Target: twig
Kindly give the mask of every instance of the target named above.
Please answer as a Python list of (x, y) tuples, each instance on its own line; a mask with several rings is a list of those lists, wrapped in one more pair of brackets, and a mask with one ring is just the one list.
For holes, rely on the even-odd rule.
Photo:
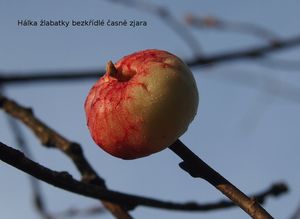
[[(38, 180), (31, 176), (29, 176), (29, 179), (31, 187), (33, 194), (33, 199), (34, 205), (37, 210), (43, 218), (47, 219), (51, 219), (52, 218), (48, 213), (46, 209), (44, 198), (42, 194), (40, 185)], [(13, 135), (16, 142), (17, 147), (20, 148), (31, 160), (33, 157), (25, 137), (18, 123), (13, 119), (7, 115), (6, 117), (8, 122), (8, 124), (11, 130)], [(4, 92), (4, 88), (0, 86), (0, 95), (5, 93)]]
[(255, 219), (271, 219), (273, 218), (264, 208), (260, 206), (258, 202), (252, 199), (251, 199), (242, 192), (221, 175), (209, 166), (184, 145), (179, 139), (174, 143), (169, 148), (180, 157), (184, 161), (179, 164), (182, 169), (187, 172), (193, 177), (197, 178), (201, 178), (207, 181), (244, 210), (248, 214)]
[(280, 98), (287, 101), (291, 101), (296, 103), (300, 103), (300, 87), (295, 84), (285, 81), (280, 80), (279, 78), (270, 76), (271, 75), (257, 73), (252, 71), (248, 72), (243, 69), (231, 69), (225, 74), (221, 74), (216, 77), (212, 77), (212, 74), (210, 78), (232, 82), (246, 87), (258, 89), (259, 91), (264, 93), (270, 96)]
[[(29, 176), (31, 187), (33, 193), (33, 197), (34, 205), (37, 210), (43, 218), (48, 219), (52, 218), (46, 209), (44, 198), (42, 194), (40, 184), (38, 180), (31, 176)], [(16, 139), (16, 144), (28, 157), (32, 159), (32, 157), (33, 157), (29, 148), (26, 140), (17, 122), (10, 117), (7, 117), (9, 125), (12, 130), (14, 137), (15, 135), (14, 139)]]
[(297, 206), (296, 210), (293, 214), (290, 219), (300, 219), (300, 205), (298, 206)]
[[(296, 36), (285, 40), (280, 40), (275, 43), (277, 44), (270, 44), (263, 46), (259, 46), (250, 48), (233, 50), (228, 52), (218, 53), (214, 55), (197, 57), (191, 60), (186, 60), (186, 63), (191, 67), (196, 67), (226, 62), (244, 59), (256, 59), (264, 56), (270, 53), (298, 46), (300, 45), (300, 36)], [(96, 79), (102, 76), (105, 71), (103, 67), (102, 69), (95, 70), (77, 71), (79, 70), (59, 71), (42, 71), (39, 73), (34, 73), (34, 74), (26, 72), (19, 73), (17, 72), (0, 72), (0, 84), (6, 84), (4, 85), (15, 84), (23, 84), (27, 83), (40, 82), (67, 81), (89, 79)]]
[[(237, 22), (227, 21), (214, 16), (207, 16), (199, 17), (191, 14), (185, 15), (185, 23), (193, 27), (200, 28), (205, 28), (214, 29), (222, 31), (226, 30), (244, 33), (248, 34), (252, 34), (255, 36), (262, 38), (266, 40), (271, 44), (276, 44), (280, 40), (279, 36), (272, 31), (264, 27), (262, 27), (256, 24), (244, 22)], [(276, 69), (280, 69), (292, 71), (299, 71), (300, 67), (300, 62), (296, 60), (285, 60), (270, 58), (265, 58), (265, 57), (257, 61), (257, 63), (263, 66)]]
[(72, 217), (76, 216), (76, 217), (80, 216), (85, 217), (97, 215), (102, 214), (107, 212), (103, 207), (99, 206), (95, 206), (84, 209), (80, 209), (76, 208), (73, 207), (68, 209), (61, 212), (56, 213), (51, 215), (53, 219), (69, 218)]
[(3, 84), (5, 85), (17, 83), (18, 84), (26, 84), (34, 82), (44, 82), (48, 83), (62, 81), (62, 82), (69, 81), (76, 81), (89, 80), (96, 79), (103, 75), (104, 71), (105, 73), (104, 67), (103, 69), (95, 70), (85, 70), (80, 71), (76, 70), (48, 71), (42, 71), (33, 73), (33, 74), (28, 72), (14, 73), (13, 72), (1, 73), (0, 78), (0, 85)]
[(235, 60), (248, 59), (256, 59), (265, 55), (269, 53), (274, 52), (285, 49), (291, 48), (300, 45), (300, 36), (296, 36), (285, 40), (279, 40), (272, 44), (268, 44), (264, 46), (260, 46), (244, 49), (239, 49), (228, 52), (225, 52), (210, 56), (202, 57), (198, 57), (193, 60), (185, 62), (191, 67), (205, 65), (209, 64), (213, 64), (231, 61)]
[(167, 8), (149, 3), (149, 2), (138, 0), (115, 0), (111, 2), (117, 2), (127, 6), (130, 6), (152, 14), (158, 17), (163, 21), (180, 37), (183, 39), (183, 40), (189, 47), (193, 52), (195, 56), (200, 56), (200, 50), (201, 52), (200, 46), (198, 41), (186, 27), (175, 18)]
[(260, 66), (271, 68), (275, 70), (280, 70), (293, 71), (298, 73), (300, 70), (300, 60), (292, 60), (273, 58), (266, 57), (257, 61), (258, 64), (260, 64)]
[[(16, 168), (56, 187), (78, 194), (95, 199), (101, 199), (121, 204), (119, 205), (124, 206), (131, 210), (139, 206), (144, 206), (168, 210), (193, 211), (206, 211), (226, 208), (234, 206), (230, 201), (221, 201), (217, 203), (201, 205), (195, 202), (179, 203), (165, 201), (122, 193), (109, 190), (100, 186), (78, 181), (74, 179), (68, 172), (59, 172), (51, 170), (27, 158), (23, 153), (0, 142), (0, 160), (15, 167)], [(270, 190), (258, 196), (263, 201), (268, 195), (279, 195), (286, 192), (286, 186), (282, 185), (273, 185)]]
[[(31, 187), (33, 195), (33, 202), (36, 209), (41, 216), (46, 219), (52, 219), (52, 218), (48, 213), (46, 209), (46, 207), (44, 199), (39, 182), (37, 179), (29, 175), (29, 180)], [(33, 156), (31, 152), (25, 137), (18, 123), (8, 115), (6, 115), (7, 121), (16, 142), (17, 147), (22, 151), (32, 160)], [(4, 89), (0, 84), (0, 95), (4, 95)]]
[[(55, 138), (51, 141), (59, 141), (55, 140), (56, 136), (55, 132), (48, 127), (43, 124), (43, 123), (33, 116), (32, 111), (26, 108), (19, 105), (13, 101), (3, 96), (0, 96), (0, 108), (3, 108), (6, 112), (15, 117), (19, 119), (29, 126), (29, 128), (33, 129), (37, 136), (43, 136), (44, 132), (53, 133), (48, 137)], [(201, 211), (199, 210), (205, 211), (217, 209), (227, 208), (228, 207), (233, 206), (232, 202), (224, 201), (224, 200), (214, 203), (203, 204), (199, 204), (194, 202), (184, 203), (165, 202), (163, 201), (155, 200), (154, 203), (157, 204), (151, 207), (156, 207), (169, 209), (176, 210), (194, 210)], [(271, 189), (273, 193), (266, 193), (266, 196), (259, 199), (262, 201), (268, 196), (276, 194), (282, 194), (286, 192), (286, 186), (281, 186), (273, 185), (272, 188), (274, 187), (278, 189)], [(143, 202), (149, 204), (154, 202), (144, 197)], [(44, 139), (43, 137), (38, 138)]]
[[(68, 140), (44, 124), (33, 116), (33, 112), (31, 109), (19, 106), (18, 104), (0, 95), (0, 105), (6, 112), (22, 121), (26, 125), (31, 129), (40, 140), (43, 145), (47, 147), (55, 147), (59, 149), (69, 157), (73, 162), (81, 174), (82, 178), (82, 181), (92, 184), (98, 185), (104, 188), (106, 188), (104, 180), (100, 177), (88, 162), (83, 153), (82, 149), (80, 145), (74, 142)], [(102, 202), (105, 207), (117, 218), (124, 219), (132, 218), (123, 207), (107, 202)]]
[(271, 43), (273, 43), (277, 41), (279, 37), (274, 33), (268, 29), (255, 24), (243, 22), (232, 22), (224, 20), (214, 16), (208, 16), (200, 17), (190, 14), (189, 14), (185, 16), (186, 25), (187, 24), (193, 27), (200, 28), (209, 28), (219, 30), (226, 30), (239, 32), (243, 33), (252, 34), (256, 36), (267, 40)]

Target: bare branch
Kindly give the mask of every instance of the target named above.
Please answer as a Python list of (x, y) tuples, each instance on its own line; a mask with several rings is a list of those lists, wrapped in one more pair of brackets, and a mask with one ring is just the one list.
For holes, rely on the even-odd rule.
[(190, 150), (179, 140), (178, 140), (169, 147), (169, 148), (183, 160), (179, 165), (181, 168), (195, 178), (202, 178), (208, 182), (239, 206), (242, 209), (250, 216), (255, 219), (272, 219), (273, 217), (255, 200), (251, 199), (221, 175), (213, 169), (202, 160)]
[(207, 28), (211, 29), (222, 30), (222, 31), (226, 30), (244, 33), (249, 34), (253, 34), (253, 35), (264, 39), (269, 41), (271, 43), (277, 42), (277, 41), (279, 37), (269, 29), (262, 27), (256, 24), (249, 23), (243, 22), (233, 22), (224, 20), (214, 16), (209, 16), (199, 17), (191, 14), (187, 14), (185, 18), (186, 24), (187, 24), (193, 27), (200, 28)]
[[(199, 17), (188, 13), (185, 17), (186, 24), (199, 29), (213, 29), (221, 31), (231, 31), (254, 35), (255, 36), (267, 40), (267, 42), (271, 44), (275, 44), (279, 41), (280, 37), (272, 31), (268, 29), (257, 24), (250, 23), (244, 22), (237, 22), (227, 21), (223, 19), (213, 16), (207, 16)], [(299, 71), (300, 67), (299, 61), (293, 60), (284, 60), (271, 58), (267, 57), (269, 58), (264, 58), (257, 61), (257, 63), (263, 66), (276, 69), (282, 69), (291, 71), (295, 70)]]
[[(23, 153), (0, 142), (0, 160), (15, 167), (16, 168), (56, 187), (78, 194), (88, 197), (97, 199), (101, 199), (112, 202), (118, 203), (122, 206), (125, 206), (129, 209), (133, 209), (138, 206), (144, 206), (169, 210), (192, 211), (206, 211), (226, 208), (234, 206), (233, 202), (225, 201), (226, 200), (215, 203), (202, 205), (195, 202), (179, 203), (165, 201), (133, 195), (112, 191), (97, 185), (89, 184), (85, 182), (76, 181), (68, 172), (59, 172), (51, 170), (50, 169), (28, 159)], [(272, 188), (259, 195), (261, 201), (263, 200), (268, 196), (280, 195), (286, 192), (286, 186), (282, 185), (281, 186), (275, 185)]]
[(300, 205), (299, 205), (296, 210), (293, 214), (291, 218), (289, 219), (300, 219)]
[[(33, 194), (33, 202), (36, 209), (43, 218), (47, 219), (51, 218), (49, 214), (46, 209), (44, 198), (42, 194), (40, 185), (38, 180), (31, 176), (29, 176), (31, 187)], [(10, 117), (7, 117), (9, 125), (12, 130), (12, 131), (15, 136), (17, 146), (31, 159), (32, 159), (32, 155), (27, 143), (27, 142), (17, 122)]]
[[(35, 118), (31, 109), (19, 106), (18, 104), (0, 95), (0, 106), (8, 113), (12, 116), (17, 118), (30, 128), (40, 140), (43, 145), (47, 147), (55, 147), (59, 149), (69, 157), (73, 162), (81, 174), (82, 177), (82, 181), (100, 186), (106, 188), (104, 180), (100, 177), (88, 162), (83, 153), (82, 149), (80, 145), (74, 142), (68, 140), (58, 133), (53, 130), (42, 122)], [(125, 219), (132, 217), (126, 212), (126, 210), (119, 206), (111, 203), (106, 202), (102, 202), (105, 207), (114, 215), (118, 218)]]
[(272, 44), (268, 44), (264, 46), (260, 46), (244, 49), (239, 49), (228, 52), (225, 52), (214, 55), (203, 57), (199, 57), (187, 62), (188, 65), (192, 67), (196, 66), (200, 66), (209, 64), (224, 63), (222, 62), (234, 61), (244, 59), (256, 59), (264, 56), (272, 52), (273, 53), (281, 50), (290, 48), (295, 47), (300, 45), (300, 36), (296, 36), (285, 40), (279, 40)]
[(273, 58), (265, 57), (257, 61), (257, 63), (264, 67), (266, 67), (271, 68), (275, 70), (279, 70), (294, 71), (298, 73), (300, 69), (300, 60), (292, 60)]
[[(274, 44), (270, 44), (263, 46), (259, 46), (250, 48), (233, 50), (228, 52), (218, 53), (214, 55), (197, 57), (191, 60), (186, 60), (186, 63), (191, 67), (202, 67), (208, 65), (217, 64), (230, 61), (234, 61), (244, 59), (256, 59), (277, 51), (281, 51), (285, 49), (292, 48), (300, 45), (300, 35), (283, 40), (279, 40)], [(16, 84), (24, 83), (22, 84), (37, 82), (69, 81), (77, 80), (90, 79), (96, 79), (102, 76), (105, 71), (104, 68), (97, 70), (84, 70), (80, 71), (76, 70), (60, 71), (45, 71), (33, 74), (25, 72), (20, 73), (14, 72), (8, 72), (6, 73), (0, 72), (0, 84), (8, 85), (9, 84)]]
[(186, 27), (175, 18), (167, 8), (160, 6), (155, 5), (145, 1), (137, 0), (114, 0), (111, 2), (115, 2), (131, 7), (150, 13), (158, 17), (170, 27), (177, 35), (183, 39), (183, 40), (189, 47), (193, 52), (195, 56), (199, 56), (201, 51), (200, 46), (198, 41)]
[[(64, 151), (66, 150), (67, 146), (66, 140), (33, 116), (32, 111), (24, 107), (23, 107), (3, 96), (0, 96), (0, 107), (4, 109), (6, 112), (22, 121), (30, 128), (31, 128), (44, 144), (49, 145), (54, 145), (58, 144), (57, 147)], [(221, 201), (216, 203), (201, 205), (194, 202), (187, 203), (183, 204), (174, 203), (170, 202), (164, 202), (156, 200), (155, 199), (153, 207), (165, 208), (169, 209), (182, 210), (209, 210), (228, 207), (233, 206), (232, 202), (225, 201)], [(92, 178), (88, 179), (98, 178), (96, 177), (94, 172), (90, 173), (92, 171), (90, 166), (86, 167), (88, 171), (86, 172), (84, 166), (80, 165), (82, 159), (86, 159), (84, 157), (80, 159), (79, 158), (75, 159), (78, 156), (82, 156), (84, 155), (73, 154), (76, 150), (68, 150), (68, 156), (70, 156), (81, 171), (83, 176), (87, 174)], [(143, 202), (148, 203), (153, 203), (153, 201), (143, 198)], [(83, 180), (83, 182), (92, 182), (87, 180)], [(44, 135), (49, 137), (43, 137)], [(86, 160), (83, 164), (87, 162)], [(100, 183), (96, 185), (101, 185)], [(267, 195), (272, 195), (268, 193)], [(128, 204), (130, 202), (127, 200)], [(48, 142), (52, 142), (51, 144)]]
[(218, 74), (214, 76), (212, 74), (210, 78), (219, 80), (231, 82), (244, 86), (251, 88), (257, 89), (261, 92), (269, 96), (280, 98), (286, 101), (292, 101), (290, 102), (300, 103), (300, 87), (295, 84), (281, 80), (278, 78), (265, 74), (261, 74), (251, 71), (247, 71), (243, 69), (229, 69), (226, 74)]
[[(37, 179), (29, 175), (28, 174), (33, 196), (33, 202), (36, 209), (41, 216), (46, 219), (51, 219), (46, 209), (46, 207), (44, 199), (39, 182)], [(17, 147), (22, 151), (32, 160), (33, 156), (27, 142), (25, 137), (17, 121), (7, 115), (6, 117), (8, 122), (8, 124), (11, 130), (13, 135), (16, 142)], [(4, 88), (0, 86), (0, 94), (4, 94)]]
[(3, 73), (0, 74), (0, 85), (14, 84), (16, 83), (21, 84), (19, 83), (26, 84), (34, 82), (47, 82), (45, 83), (63, 81), (61, 82), (70, 81), (75, 81), (90, 80), (94, 79), (94, 80), (102, 76), (105, 71), (103, 67), (102, 69), (96, 70), (84, 70), (80, 71), (76, 70), (48, 71), (42, 71), (33, 73), (25, 72), (15, 73), (11, 72)]
[(61, 212), (55, 213), (56, 214), (51, 214), (51, 219), (57, 219), (75, 217), (75, 216), (78, 217), (78, 216), (85, 217), (97, 215), (103, 214), (107, 212), (103, 207), (99, 206), (94, 206), (84, 209), (75, 208), (73, 207), (68, 209)]

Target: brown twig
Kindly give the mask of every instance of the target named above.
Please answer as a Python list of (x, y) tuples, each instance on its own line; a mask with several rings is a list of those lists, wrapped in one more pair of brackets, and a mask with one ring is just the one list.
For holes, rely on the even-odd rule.
[[(88, 162), (83, 153), (82, 149), (80, 145), (74, 142), (68, 140), (58, 133), (53, 130), (42, 122), (35, 118), (32, 110), (28, 108), (22, 107), (16, 103), (0, 95), (0, 106), (8, 113), (12, 116), (20, 120), (31, 129), (40, 140), (43, 145), (47, 147), (55, 147), (59, 149), (69, 157), (73, 162), (82, 176), (82, 181), (92, 184), (98, 185), (106, 188), (105, 182), (96, 172)], [(123, 207), (107, 202), (102, 202), (105, 207), (117, 218), (124, 219), (132, 218)]]
[(231, 183), (221, 175), (209, 166), (189, 149), (179, 140), (174, 143), (169, 148), (175, 153), (184, 161), (180, 163), (180, 167), (185, 171), (189, 173), (192, 177), (204, 179), (220, 191), (226, 196), (230, 199), (254, 219), (272, 219), (273, 217), (262, 207), (259, 204), (256, 200), (251, 199), (247, 196)]
[[(51, 170), (27, 158), (23, 153), (0, 142), (0, 160), (15, 167), (16, 168), (56, 187), (91, 198), (107, 200), (108, 201), (118, 203), (122, 206), (126, 206), (127, 208), (132, 210), (138, 206), (144, 206), (162, 209), (188, 211), (206, 211), (227, 208), (233, 206), (232, 202), (226, 201), (222, 201), (211, 204), (199, 204), (195, 202), (179, 203), (165, 201), (128, 194), (112, 191), (97, 185), (82, 182), (75, 180), (68, 172), (59, 172)], [(283, 185), (273, 185), (270, 189), (265, 192), (258, 195), (257, 197), (263, 202), (267, 196), (273, 195), (279, 195), (284, 193), (287, 191), (287, 187)]]

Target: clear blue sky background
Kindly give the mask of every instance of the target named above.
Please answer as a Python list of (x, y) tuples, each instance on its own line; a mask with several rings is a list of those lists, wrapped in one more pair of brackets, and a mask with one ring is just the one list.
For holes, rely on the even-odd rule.
[[(291, 191), (286, 195), (277, 199), (270, 198), (264, 207), (276, 218), (288, 219), (300, 203), (299, 174), (299, 115), (300, 91), (291, 91), (296, 98), (290, 100), (290, 87), (300, 88), (300, 69), (291, 71), (265, 67), (254, 61), (240, 61), (203, 68), (192, 68), (201, 96), (198, 114), (188, 131), (181, 139), (196, 153), (245, 192), (250, 193), (261, 191), (273, 183), (282, 180), (289, 184)], [(86, 1), (80, 0), (51, 1), (29, 0), (24, 1), (10, 0), (0, 0), (0, 70), (6, 73), (72, 69), (101, 69), (108, 60), (116, 61), (123, 56), (132, 52), (148, 48), (166, 49), (184, 59), (192, 57), (193, 53), (187, 45), (174, 31), (158, 18), (149, 13), (111, 1), (91, 0)], [(110, 156), (97, 148), (91, 139), (86, 126), (83, 105), (86, 96), (94, 80), (80, 82), (66, 83), (48, 83), (16, 85), (7, 86), (6, 91), (8, 95), (24, 105), (33, 107), (36, 115), (52, 127), (70, 139), (81, 143), (89, 160), (111, 189), (136, 194), (177, 201), (187, 201), (194, 200), (204, 203), (221, 199), (222, 195), (204, 181), (194, 179), (179, 169), (177, 165), (180, 160), (168, 150), (145, 158), (131, 161), (124, 161)], [(181, 22), (185, 14), (190, 13), (201, 16), (214, 15), (232, 21), (249, 22), (266, 27), (283, 37), (293, 36), (300, 33), (299, 22), (300, 18), (298, 1), (233, 1), (175, 1), (167, 0), (163, 2), (157, 0), (150, 3), (167, 7)], [(26, 175), (2, 162), (0, 168), (0, 218), (39, 218), (33, 207), (29, 182)], [(224, 51), (264, 44), (262, 40), (250, 35), (208, 30), (200, 30), (189, 29), (199, 42), (205, 54), (213, 54)], [(66, 19), (145, 20), (149, 25), (140, 28), (122, 27), (73, 27), (69, 28), (31, 27), (17, 27), (17, 19)], [(238, 208), (207, 213), (194, 213), (174, 212), (140, 207), (131, 213), (136, 218), (150, 219), (155, 218), (249, 218)], [(58, 212), (70, 207), (83, 208), (96, 205), (97, 201), (66, 192), (43, 183), (41, 183), (49, 211)], [(58, 151), (42, 148), (32, 133), (22, 126), (32, 149), (36, 161), (55, 170), (68, 171), (78, 179), (79, 175), (70, 161)], [(0, 112), (1, 141), (12, 146), (16, 145), (4, 114)], [(294, 49), (289, 51), (273, 54), (275, 58), (299, 60), (300, 50)], [(112, 218), (109, 213), (101, 218)]]

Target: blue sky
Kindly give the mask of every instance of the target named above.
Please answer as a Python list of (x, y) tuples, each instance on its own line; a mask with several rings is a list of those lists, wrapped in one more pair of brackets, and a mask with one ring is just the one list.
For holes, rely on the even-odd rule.
[[(288, 194), (276, 199), (270, 198), (264, 207), (276, 218), (289, 218), (300, 202), (299, 176), (296, 172), (296, 168), (299, 164), (299, 110), (300, 98), (292, 100), (284, 93), (292, 87), (300, 88), (299, 70), (289, 71), (284, 69), (268, 68), (253, 61), (245, 60), (202, 68), (192, 68), (200, 93), (200, 102), (197, 116), (181, 139), (196, 153), (246, 193), (262, 191), (274, 182), (281, 181), (287, 182), (291, 190)], [(123, 56), (135, 51), (150, 48), (154, 48), (167, 50), (186, 60), (192, 57), (193, 53), (185, 41), (160, 19), (147, 12), (109, 1), (91, 0), (58, 1), (36, 0), (19, 1), (13, 0), (0, 0), (0, 70), (8, 74), (16, 72), (27, 72), (38, 73), (43, 71), (101, 69), (108, 60), (116, 61)], [(111, 189), (136, 194), (177, 201), (195, 200), (204, 203), (220, 199), (224, 197), (206, 182), (192, 178), (177, 167), (179, 160), (169, 149), (143, 159), (124, 161), (110, 156), (102, 151), (93, 143), (86, 127), (83, 106), (88, 91), (95, 81), (70, 82), (8, 85), (6, 91), (8, 95), (24, 105), (32, 107), (38, 117), (68, 138), (81, 143), (89, 160)], [(283, 38), (299, 34), (299, 1), (225, 1), (190, 1), (188, 2), (167, 0), (162, 3), (157, 0), (150, 3), (167, 7), (180, 22), (187, 13), (201, 16), (212, 15), (231, 21), (254, 23), (268, 28)], [(33, 207), (28, 179), (25, 174), (1, 162), (0, 218), (39, 218)], [(212, 30), (197, 30), (189, 28), (205, 54), (212, 54), (233, 49), (249, 47), (253, 45), (263, 45), (264, 41), (250, 35)], [(148, 22), (146, 27), (18, 27), (16, 22), (20, 19), (82, 20), (86, 19), (141, 20)], [(238, 208), (207, 213), (193, 213), (175, 212), (139, 207), (131, 214), (136, 218), (249, 218)], [(37, 162), (56, 170), (67, 170), (78, 179), (79, 175), (70, 161), (58, 151), (42, 148), (32, 133), (22, 126)], [(46, 198), (47, 208), (52, 212), (58, 212), (70, 207), (82, 208), (97, 204), (97, 201), (66, 192), (42, 183), (43, 192)], [(0, 112), (1, 141), (12, 146), (16, 145), (8, 127), (4, 113)], [(289, 60), (299, 60), (300, 50), (296, 48), (274, 54), (270, 57)], [(108, 213), (101, 218), (112, 218)]]

